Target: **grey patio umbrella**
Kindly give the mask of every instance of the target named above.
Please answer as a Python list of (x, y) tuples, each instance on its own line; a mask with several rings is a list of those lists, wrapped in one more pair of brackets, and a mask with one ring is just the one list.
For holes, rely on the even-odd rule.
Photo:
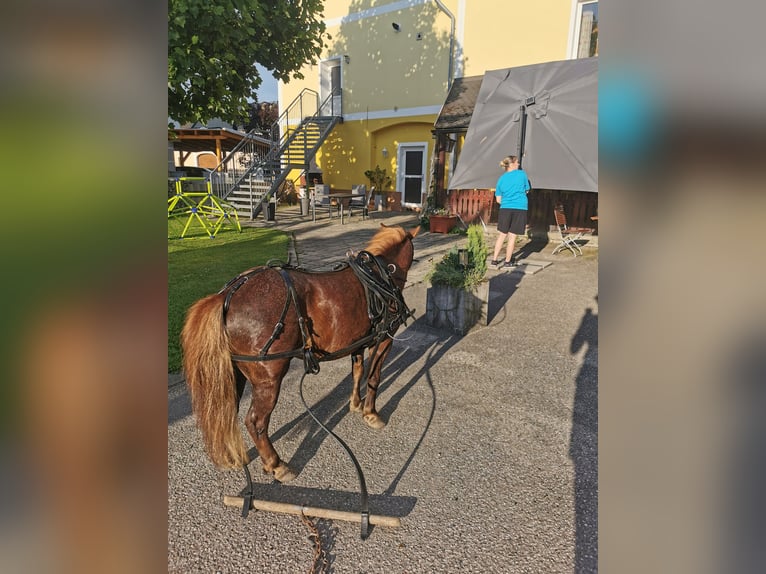
[(493, 189), (502, 171), (498, 164), (506, 155), (517, 155), (520, 131), (523, 124), (522, 105), (526, 108), (526, 129), (522, 131), (525, 140), (521, 166), (527, 173), (534, 188), (598, 192), (598, 62), (596, 58), (552, 62), (485, 72), (463, 149), (448, 185), (448, 189)]

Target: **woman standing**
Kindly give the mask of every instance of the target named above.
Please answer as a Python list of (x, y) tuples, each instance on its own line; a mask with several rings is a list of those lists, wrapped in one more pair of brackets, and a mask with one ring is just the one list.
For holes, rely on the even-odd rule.
[[(499, 234), (495, 244), (493, 258), (490, 264), (500, 267), (512, 267), (518, 265), (513, 255), (517, 235), (524, 234), (526, 227), (528, 203), (527, 194), (530, 189), (530, 184), (526, 173), (520, 168), (517, 156), (508, 156), (501, 161), (499, 166), (505, 170), (498, 180), (496, 186), (495, 199), (500, 206), (498, 218), (497, 229)], [(506, 236), (508, 240), (504, 262), (498, 259)]]

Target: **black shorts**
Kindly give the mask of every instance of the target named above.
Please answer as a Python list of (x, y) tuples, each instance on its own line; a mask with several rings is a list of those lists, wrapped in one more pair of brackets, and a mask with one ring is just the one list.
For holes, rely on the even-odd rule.
[(500, 208), (498, 216), (497, 230), (502, 233), (512, 233), (516, 235), (522, 235), (526, 232), (527, 210)]

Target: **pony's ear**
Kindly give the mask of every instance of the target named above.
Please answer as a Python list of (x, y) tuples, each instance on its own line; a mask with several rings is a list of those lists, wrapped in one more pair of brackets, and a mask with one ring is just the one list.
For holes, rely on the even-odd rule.
[(381, 222), (380, 224), (382, 228), (387, 228), (390, 227), (385, 224), (385, 223)]
[(413, 238), (418, 235), (419, 231), (420, 233), (421, 227), (419, 226), (415, 226), (417, 227), (412, 228), (408, 231), (409, 235)]

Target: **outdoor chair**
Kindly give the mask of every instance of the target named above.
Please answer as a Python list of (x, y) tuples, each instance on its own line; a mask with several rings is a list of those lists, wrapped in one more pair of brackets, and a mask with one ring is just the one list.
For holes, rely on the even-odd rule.
[(583, 230), (575, 229), (570, 229), (567, 224), (567, 220), (564, 211), (563, 205), (559, 205), (554, 208), (554, 213), (556, 224), (560, 237), (560, 244), (553, 250), (552, 254), (555, 254), (559, 251), (565, 248), (570, 250), (576, 258), (578, 253), (582, 256), (582, 250), (576, 241), (581, 238), (583, 234)]
[(352, 185), (352, 194), (354, 195), (349, 202), (349, 216), (353, 215), (354, 208), (361, 209), (363, 219), (368, 216), (368, 208), (370, 196), (367, 192), (366, 185), (362, 184)]
[(328, 207), (329, 216), (332, 217), (332, 211), (333, 207), (329, 193), (329, 185), (325, 184), (316, 184), (314, 187), (314, 206), (322, 208)]

